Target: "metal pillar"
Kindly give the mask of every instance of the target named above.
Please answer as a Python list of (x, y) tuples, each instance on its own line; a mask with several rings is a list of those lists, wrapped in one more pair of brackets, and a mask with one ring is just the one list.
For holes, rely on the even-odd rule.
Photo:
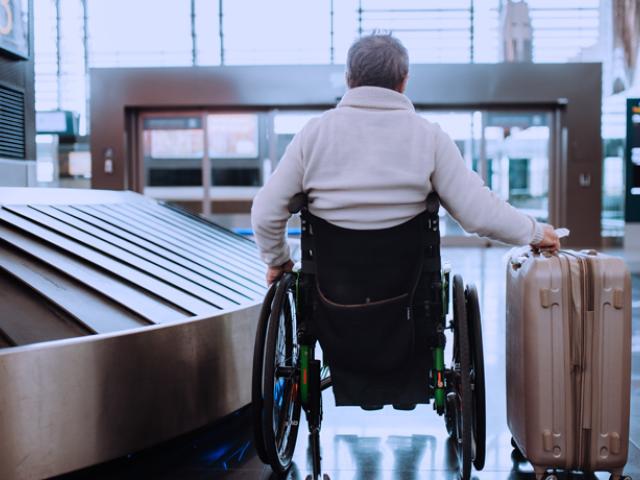
[(218, 5), (219, 3), (219, 27), (220, 49), (220, 64), (225, 65), (224, 39), (223, 24), (223, 0), (219, 0)]
[(62, 72), (61, 67), (61, 48), (60, 50), (61, 42), (61, 13), (60, 0), (54, 0), (55, 9), (56, 15), (56, 75), (57, 97), (56, 101), (58, 110), (62, 110), (62, 95), (61, 76)]
[(90, 71), (89, 56), (88, 25), (89, 14), (88, 13), (88, 4), (87, 0), (81, 0), (81, 3), (83, 11), (83, 54), (85, 85), (85, 112), (86, 132), (90, 133), (90, 84), (89, 69)]
[(207, 112), (203, 111), (201, 116), (202, 120), (202, 126), (204, 138), (203, 145), (204, 150), (203, 154), (202, 169), (202, 182), (203, 190), (202, 211), (202, 215), (206, 217), (211, 214), (211, 187), (212, 183), (211, 176), (211, 162), (209, 154), (209, 138), (208, 131)]
[(192, 65), (196, 66), (198, 62), (197, 53), (197, 44), (196, 21), (196, 9), (195, 0), (191, 0), (190, 5), (191, 28), (192, 48)]

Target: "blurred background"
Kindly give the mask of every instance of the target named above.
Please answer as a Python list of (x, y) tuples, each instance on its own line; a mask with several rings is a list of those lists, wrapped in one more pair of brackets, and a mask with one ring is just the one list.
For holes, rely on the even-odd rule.
[[(353, 40), (375, 31), (393, 32), (408, 48), (411, 64), (407, 94), (422, 117), (439, 124), (453, 138), (465, 160), (499, 196), (538, 219), (572, 231), (564, 247), (597, 249), (623, 257), (633, 273), (631, 448), (627, 473), (637, 475), (640, 468), (640, 169), (640, 1), (623, 0), (0, 0), (0, 386), (0, 477), (41, 478), (92, 467), (66, 478), (274, 478), (253, 451), (250, 383), (256, 323), (264, 292), (264, 269), (254, 244), (193, 214), (249, 237), (251, 200), (275, 168), (292, 138), (310, 119), (335, 106), (345, 92), (345, 60)], [(421, 408), (400, 418), (333, 408), (328, 396), (323, 440), (325, 461), (334, 478), (457, 478), (457, 465), (440, 419)], [(491, 388), (487, 467), (478, 478), (534, 478), (532, 471), (514, 465), (505, 410), (505, 249), (465, 232), (441, 209), (442, 254), (467, 281), (478, 285), (484, 325), (485, 363)], [(301, 437), (290, 479), (302, 478), (307, 469), (306, 440)], [(289, 226), (292, 237), (299, 232), (294, 219)], [(138, 453), (171, 439), (163, 448)]]
[[(95, 115), (91, 122), (92, 97), (109, 95), (108, 91), (92, 91), (90, 79), (93, 69), (124, 69), (134, 67), (195, 67), (263, 65), (342, 65), (353, 39), (377, 29), (391, 31), (407, 45), (412, 64), (495, 64), (506, 62), (557, 64), (581, 62), (602, 62), (601, 121), (602, 157), (600, 230), (605, 242), (619, 244), (624, 232), (624, 142), (626, 134), (626, 98), (634, 96), (638, 33), (636, 25), (627, 25), (633, 3), (591, 0), (532, 0), (514, 3), (501, 0), (394, 1), (370, 0), (256, 2), (251, 0), (185, 0), (181, 2), (73, 0), (10, 1), (33, 21), (31, 56), (35, 73), (36, 146), (37, 172), (35, 183), (39, 186), (91, 187), (97, 160), (92, 164), (91, 140), (109, 119)], [(203, 182), (211, 184), (214, 210), (241, 213), (247, 208), (222, 208), (223, 204), (249, 200), (274, 167), (293, 135), (321, 109), (304, 108), (302, 100), (294, 112), (276, 106), (252, 110), (246, 105), (230, 105), (232, 112), (222, 112), (219, 106), (177, 109), (178, 99), (169, 109), (152, 103), (137, 111), (135, 129), (140, 135), (140, 151), (127, 153), (143, 165), (142, 182), (126, 186), (157, 198), (178, 201), (193, 207), (204, 198)], [(458, 144), (469, 165), (480, 172), (489, 187), (542, 220), (549, 220), (549, 166), (553, 132), (552, 112), (537, 110), (506, 112), (478, 108), (429, 110), (425, 104), (419, 112), (430, 120), (439, 122)], [(211, 198), (199, 210), (211, 213)], [(341, 85), (342, 75), (332, 76), (331, 82)], [(230, 225), (246, 226), (244, 221), (227, 220)], [(106, 151), (118, 162), (119, 151)], [(452, 223), (448, 234), (461, 234)], [(107, 186), (94, 178), (93, 187)], [(165, 92), (178, 98), (183, 92)], [(104, 88), (120, 89), (116, 83)], [(203, 167), (211, 172), (203, 177)]]

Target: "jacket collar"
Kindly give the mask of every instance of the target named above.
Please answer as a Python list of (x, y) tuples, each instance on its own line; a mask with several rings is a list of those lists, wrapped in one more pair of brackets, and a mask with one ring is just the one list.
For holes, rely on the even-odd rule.
[(347, 90), (337, 107), (353, 107), (375, 109), (398, 110), (404, 110), (415, 111), (413, 104), (405, 95), (390, 89), (372, 86), (362, 86)]

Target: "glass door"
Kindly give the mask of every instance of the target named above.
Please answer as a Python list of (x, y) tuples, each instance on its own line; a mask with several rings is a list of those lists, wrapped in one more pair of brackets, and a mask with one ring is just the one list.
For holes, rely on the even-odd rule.
[[(448, 134), (458, 147), (468, 167), (478, 172), (479, 166), (481, 131), (481, 113), (476, 111), (461, 111), (457, 112), (435, 111), (424, 111), (419, 114), (432, 123), (436, 123)], [(461, 238), (469, 236), (451, 216), (444, 209), (440, 209), (440, 220), (441, 236), (451, 238)]]
[(207, 215), (211, 214), (212, 197), (225, 202), (250, 202), (262, 181), (262, 160), (267, 153), (260, 150), (266, 148), (266, 142), (260, 140), (264, 133), (264, 116), (257, 112), (218, 112), (204, 111), (142, 112), (139, 118), (139, 156), (142, 160), (138, 172), (144, 194), (160, 200), (176, 202)]
[[(552, 150), (552, 142), (551, 113), (543, 111), (491, 111), (474, 110), (453, 112), (439, 111), (423, 111), (419, 113), (430, 122), (438, 123), (457, 145), (468, 166), (477, 172), (488, 187), (517, 208), (541, 221), (549, 221), (549, 192)], [(448, 243), (481, 244), (486, 241), (468, 235), (443, 209), (441, 215), (441, 226), (442, 236), (448, 239)]]
[(142, 164), (142, 174), (144, 193), (153, 197), (164, 198), (173, 190), (178, 187), (186, 189), (196, 189), (201, 191), (203, 183), (203, 158), (205, 154), (205, 134), (203, 116), (200, 112), (179, 112), (175, 113), (150, 113), (141, 115), (141, 128), (142, 140), (141, 144)]
[(546, 112), (483, 112), (483, 131), (480, 155), (481, 169), (486, 185), (515, 207), (541, 221), (549, 222), (550, 148), (550, 114)]

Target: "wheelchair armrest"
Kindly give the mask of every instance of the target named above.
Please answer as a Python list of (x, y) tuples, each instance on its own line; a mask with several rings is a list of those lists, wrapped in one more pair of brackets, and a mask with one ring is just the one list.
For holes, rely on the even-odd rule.
[(288, 210), (290, 214), (299, 213), (303, 208), (307, 207), (308, 203), (308, 197), (303, 191), (294, 195), (289, 201), (288, 206)]

